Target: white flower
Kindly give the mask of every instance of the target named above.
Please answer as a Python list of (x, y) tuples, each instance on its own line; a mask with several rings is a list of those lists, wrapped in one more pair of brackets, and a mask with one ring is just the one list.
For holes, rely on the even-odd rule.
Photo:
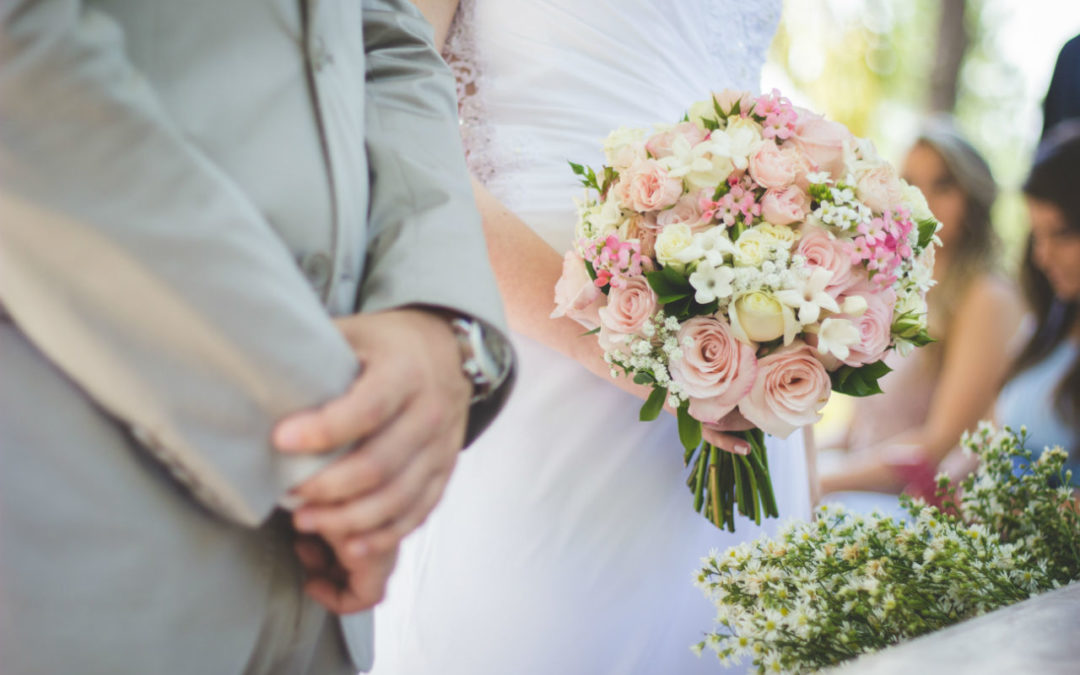
[(818, 339), (817, 350), (823, 354), (831, 354), (842, 361), (850, 356), (850, 348), (860, 343), (860, 335), (856, 326), (849, 319), (829, 317), (822, 322), (818, 332)]
[(840, 308), (833, 297), (824, 290), (831, 279), (831, 272), (824, 268), (814, 268), (809, 277), (803, 284), (801, 289), (789, 289), (778, 291), (775, 297), (788, 306), (798, 310), (798, 318), (800, 323), (804, 325), (816, 323), (822, 310), (833, 312), (839, 312)]
[(748, 158), (756, 152), (762, 141), (761, 126), (750, 117), (740, 117), (729, 118), (726, 129), (721, 132), (713, 132), (714, 137), (717, 133), (724, 133), (729, 138), (730, 148), (730, 156), (735, 167), (740, 170), (746, 170), (748, 166)]
[(725, 181), (735, 168), (731, 158), (730, 140), (726, 135), (719, 134), (692, 147), (686, 138), (679, 134), (672, 142), (672, 155), (658, 161), (668, 171), (670, 176), (684, 179), (688, 188), (695, 190), (707, 189), (712, 190)]
[(840, 312), (849, 316), (856, 318), (860, 317), (867, 310), (868, 306), (866, 298), (861, 295), (853, 295), (845, 298), (843, 303), (840, 308)]
[(736, 276), (731, 268), (724, 266), (715, 267), (705, 262), (701, 262), (689, 278), (690, 285), (696, 290), (695, 301), (701, 304), (708, 304), (715, 300), (730, 297), (733, 292), (732, 282)]
[(638, 159), (644, 159), (646, 155), (644, 145), (645, 129), (621, 127), (611, 132), (603, 142), (606, 163), (619, 171), (625, 170)]

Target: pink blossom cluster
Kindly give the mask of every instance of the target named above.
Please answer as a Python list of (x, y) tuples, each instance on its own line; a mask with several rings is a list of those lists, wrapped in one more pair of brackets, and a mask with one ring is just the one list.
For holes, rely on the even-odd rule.
[(786, 140), (794, 134), (798, 115), (789, 99), (783, 97), (776, 88), (771, 93), (762, 95), (756, 99), (753, 111), (756, 115), (764, 117), (762, 124), (762, 137), (769, 139), (777, 139)]
[(914, 256), (908, 238), (915, 226), (907, 209), (902, 207), (889, 211), (857, 226), (858, 236), (843, 244), (853, 266), (864, 263), (873, 280), (883, 287), (891, 286), (897, 279), (897, 271), (903, 261)]
[(596, 275), (594, 283), (599, 289), (609, 285), (615, 289), (623, 287), (629, 279), (641, 276), (648, 265), (647, 260), (641, 253), (641, 247), (639, 241), (623, 241), (613, 234), (604, 239), (597, 241), (586, 240), (579, 243), (584, 259), (591, 264)]
[(742, 180), (737, 174), (732, 174), (728, 179), (729, 191), (718, 200), (714, 201), (706, 197), (702, 197), (700, 201), (700, 207), (703, 217), (708, 220), (714, 220), (729, 227), (736, 225), (741, 218), (742, 223), (748, 227), (753, 225), (762, 215), (762, 207), (752, 183)]

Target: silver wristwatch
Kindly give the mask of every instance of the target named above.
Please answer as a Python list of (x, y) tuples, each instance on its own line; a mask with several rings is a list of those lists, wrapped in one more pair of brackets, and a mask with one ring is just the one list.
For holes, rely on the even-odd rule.
[(451, 327), (457, 339), (461, 354), (463, 371), (467, 378), (473, 383), (474, 391), (471, 403), (482, 401), (489, 397), (505, 380), (510, 370), (511, 364), (510, 350), (500, 335), (488, 336), (482, 323), (472, 319), (459, 317), (451, 320)]

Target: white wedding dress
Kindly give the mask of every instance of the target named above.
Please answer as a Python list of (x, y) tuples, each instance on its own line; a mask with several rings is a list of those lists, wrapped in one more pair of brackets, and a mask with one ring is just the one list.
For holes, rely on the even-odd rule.
[[(693, 510), (674, 417), (646, 424), (637, 421), (640, 402), (561, 355), (522, 336), (514, 336), (520, 366), (515, 394), (489, 431), (463, 453), (444, 498), (425, 525), (405, 542), (385, 603), (376, 609), (376, 675), (680, 675), (716, 672), (721, 668), (709, 651), (699, 658), (690, 649), (712, 626), (713, 608), (691, 581), (703, 555), (775, 529), (786, 518), (808, 518), (809, 500), (805, 456), (800, 434), (767, 443), (781, 518), (758, 527), (741, 517), (734, 534), (718, 530)], [(678, 120), (690, 103), (726, 86), (757, 91), (761, 65), (779, 17), (781, 0), (465, 0), (448, 42), (448, 57), (463, 83), (462, 125), (471, 167), (497, 197), (561, 253), (570, 247), (575, 217), (572, 199), (582, 194), (566, 160), (602, 165), (601, 141), (613, 127)]]

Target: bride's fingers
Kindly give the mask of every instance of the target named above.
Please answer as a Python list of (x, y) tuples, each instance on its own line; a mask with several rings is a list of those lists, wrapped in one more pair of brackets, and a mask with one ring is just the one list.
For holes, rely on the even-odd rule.
[(743, 455), (749, 454), (750, 450), (750, 445), (743, 439), (737, 436), (719, 431), (703, 425), (702, 435), (705, 440), (714, 446), (720, 449), (734, 454)]
[(405, 514), (378, 530), (351, 537), (346, 545), (347, 556), (354, 557), (388, 551), (399, 545), (404, 538), (423, 524), (434, 507), (439, 501), (443, 493), (447, 481), (433, 481), (429, 485), (421, 499)]

